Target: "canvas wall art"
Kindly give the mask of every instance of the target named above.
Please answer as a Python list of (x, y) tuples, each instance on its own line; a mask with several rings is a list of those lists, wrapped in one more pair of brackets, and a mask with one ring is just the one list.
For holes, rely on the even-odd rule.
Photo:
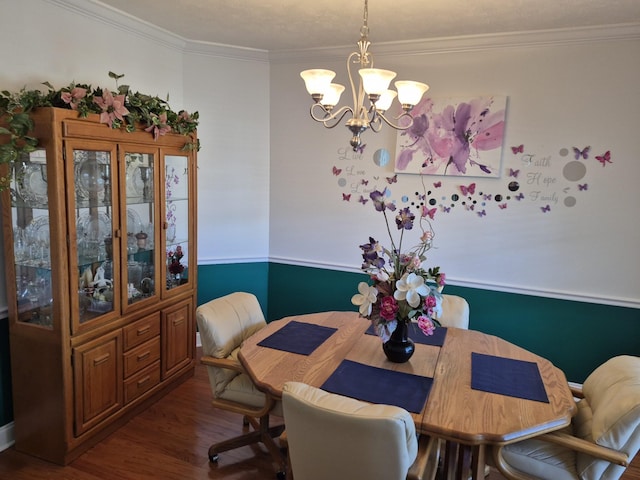
[(415, 120), (409, 129), (398, 132), (396, 153), (395, 172), (401, 173), (479, 177), (500, 177), (503, 140), (505, 128), (506, 96), (482, 96), (469, 99), (449, 99), (424, 98), (411, 112)]

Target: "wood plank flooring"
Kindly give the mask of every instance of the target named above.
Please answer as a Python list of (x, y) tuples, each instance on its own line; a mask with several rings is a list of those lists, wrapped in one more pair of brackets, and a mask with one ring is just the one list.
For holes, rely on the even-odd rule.
[[(265, 448), (261, 446), (245, 447), (221, 454), (218, 464), (212, 464), (208, 461), (207, 452), (210, 444), (240, 434), (242, 426), (241, 416), (212, 408), (210, 404), (211, 393), (205, 367), (198, 365), (194, 376), (66, 467), (58, 466), (20, 453), (11, 448), (0, 453), (0, 479), (13, 480), (172, 480), (202, 480), (209, 479), (232, 480), (271, 480), (275, 478), (275, 469)], [(623, 475), (622, 480), (640, 480), (640, 454)], [(487, 480), (501, 480), (502, 476), (493, 470)]]

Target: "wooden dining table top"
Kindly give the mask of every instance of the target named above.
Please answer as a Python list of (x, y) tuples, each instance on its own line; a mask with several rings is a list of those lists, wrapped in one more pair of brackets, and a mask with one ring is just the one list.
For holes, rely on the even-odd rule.
[[(344, 359), (376, 367), (434, 378), (426, 404), (421, 412), (412, 414), (418, 432), (469, 445), (507, 444), (561, 428), (569, 424), (577, 408), (563, 372), (546, 359), (495, 336), (472, 330), (448, 328), (443, 347), (417, 344), (414, 354), (407, 363), (391, 363), (384, 354), (379, 336), (364, 334), (371, 323), (354, 312), (324, 312), (284, 318), (270, 323), (245, 341), (239, 352), (240, 361), (257, 388), (277, 399), (281, 398), (284, 382), (298, 381), (320, 388)], [(533, 362), (537, 364), (549, 401), (548, 403), (471, 389), (471, 352)], [(257, 345), (263, 340), (293, 320), (335, 328), (338, 330), (309, 355), (302, 355)]]

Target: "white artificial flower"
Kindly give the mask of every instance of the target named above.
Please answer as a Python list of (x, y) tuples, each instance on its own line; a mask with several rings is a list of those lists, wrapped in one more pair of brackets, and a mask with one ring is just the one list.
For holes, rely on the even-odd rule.
[(406, 300), (409, 305), (414, 308), (419, 307), (421, 300), (421, 296), (426, 296), (429, 292), (429, 288), (425, 283), (423, 277), (414, 273), (404, 274), (401, 279), (396, 282), (396, 290), (393, 297), (397, 300)]
[(366, 282), (360, 282), (358, 285), (358, 289), (359, 293), (354, 295), (351, 300), (352, 304), (359, 306), (359, 313), (363, 316), (370, 316), (372, 308), (372, 304), (376, 302), (378, 293), (378, 290), (373, 286), (368, 285)]

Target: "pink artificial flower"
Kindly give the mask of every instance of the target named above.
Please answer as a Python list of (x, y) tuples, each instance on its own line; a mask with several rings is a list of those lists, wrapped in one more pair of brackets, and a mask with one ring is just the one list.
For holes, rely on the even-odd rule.
[(124, 120), (123, 116), (129, 114), (128, 110), (125, 106), (125, 95), (121, 94), (114, 97), (108, 89), (104, 89), (102, 97), (98, 96), (94, 97), (94, 102), (102, 109), (102, 113), (100, 115), (100, 123), (106, 123), (113, 128), (113, 121), (116, 119), (123, 121)]
[(180, 120), (185, 121), (187, 122), (191, 120), (190, 114), (187, 111), (183, 110), (179, 112), (178, 117)]
[(144, 130), (148, 132), (153, 132), (154, 140), (157, 140), (160, 135), (164, 135), (171, 131), (171, 127), (167, 123), (167, 117), (166, 113), (163, 113), (158, 116), (155, 114), (151, 114), (153, 122), (154, 123)]
[(418, 317), (418, 325), (419, 327), (425, 335), (429, 336), (433, 335), (435, 330), (435, 326), (430, 318), (426, 316), (422, 315)]
[(437, 277), (437, 282), (439, 286), (444, 286), (446, 283), (446, 274), (444, 273), (440, 273)]
[(70, 105), (70, 109), (77, 110), (78, 103), (86, 96), (87, 90), (81, 87), (75, 87), (69, 92), (62, 92), (61, 97), (62, 101)]
[(435, 297), (430, 295), (431, 296), (426, 297), (424, 302), (426, 307), (430, 309), (436, 306), (437, 305), (437, 301)]
[(395, 319), (398, 309), (398, 304), (393, 296), (386, 296), (381, 300), (380, 309), (380, 316), (387, 321), (390, 321)]

